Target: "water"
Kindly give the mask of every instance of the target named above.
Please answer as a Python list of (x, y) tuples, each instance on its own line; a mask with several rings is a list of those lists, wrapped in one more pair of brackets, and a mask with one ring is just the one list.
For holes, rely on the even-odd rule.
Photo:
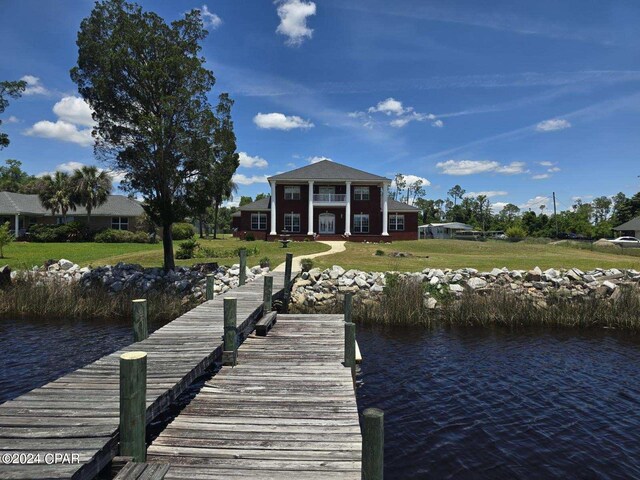
[(374, 406), (385, 410), (385, 479), (499, 478), (640, 478), (640, 338), (603, 332), (510, 332), (469, 329), (430, 332), (417, 330), (387, 332), (359, 326), (358, 341), (364, 358), (358, 400), (361, 409)]
[[(512, 333), (479, 329), (440, 330), (431, 332), (418, 329), (389, 332), (358, 326), (358, 340), (364, 357), (358, 399), (360, 409), (375, 405), (385, 411), (386, 479), (461, 478), (640, 478), (640, 337), (604, 332), (567, 331), (557, 332), (521, 331)], [(131, 343), (131, 327), (128, 321), (63, 320), (0, 320), (0, 403), (13, 398)], [(201, 380), (185, 393), (187, 399), (172, 409), (178, 411), (198, 390)], [(167, 421), (160, 418), (152, 430), (157, 433)], [(152, 331), (162, 325), (150, 325)]]

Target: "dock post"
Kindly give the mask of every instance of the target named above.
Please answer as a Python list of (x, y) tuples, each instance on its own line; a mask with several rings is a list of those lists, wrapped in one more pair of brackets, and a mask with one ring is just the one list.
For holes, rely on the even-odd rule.
[(343, 306), (344, 319), (345, 323), (352, 323), (352, 302), (353, 294), (350, 292), (346, 292), (344, 298), (344, 308)]
[(207, 301), (215, 299), (214, 298), (214, 288), (215, 278), (214, 274), (207, 274), (206, 277), (206, 297), (205, 297)]
[(267, 314), (272, 311), (272, 303), (273, 281), (273, 275), (265, 275), (264, 278), (263, 304), (263, 316)]
[(246, 249), (242, 248), (239, 252), (240, 260), (239, 282), (239, 286), (245, 285), (246, 281), (246, 257), (247, 253)]
[(363, 411), (362, 453), (362, 480), (383, 480), (384, 441), (384, 412), (376, 408), (369, 408)]
[(345, 324), (345, 330), (344, 335), (345, 339), (344, 352), (344, 367), (350, 367), (352, 371), (352, 376), (355, 383), (355, 369), (356, 365), (355, 356), (355, 324), (350, 322)]
[(224, 298), (224, 326), (223, 349), (223, 354), (222, 361), (224, 366), (235, 366), (237, 357), (237, 298)]
[(134, 299), (132, 303), (133, 331), (133, 339), (134, 343), (144, 340), (148, 338), (148, 314), (147, 299)]
[(120, 356), (120, 419), (119, 423), (120, 439), (120, 456), (131, 456), (135, 462), (146, 462), (146, 388), (147, 366), (147, 353), (138, 351), (125, 353)]
[(286, 314), (288, 312), (290, 295), (291, 295), (291, 283), (292, 269), (292, 265), (293, 253), (287, 253), (286, 255), (285, 268), (284, 287), (283, 310)]

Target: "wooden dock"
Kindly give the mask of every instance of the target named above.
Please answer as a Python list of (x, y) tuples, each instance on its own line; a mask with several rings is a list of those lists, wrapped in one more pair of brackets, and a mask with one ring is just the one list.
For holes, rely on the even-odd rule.
[[(72, 478), (77, 479), (91, 479), (112, 460), (118, 449), (119, 399), (119, 357), (123, 352), (141, 350), (148, 353), (147, 393), (147, 421), (152, 420), (171, 403), (222, 354), (223, 314), (223, 300), (225, 296), (238, 298), (238, 328), (241, 332), (262, 315), (263, 295), (263, 282), (259, 276), (255, 281), (234, 289), (199, 306), (154, 332), (149, 338), (114, 353), (17, 398), (0, 405), (0, 453), (4, 461), (0, 464), (0, 479)], [(274, 272), (274, 294), (283, 291), (284, 275)], [(15, 459), (16, 463), (35, 459), (37, 454), (41, 463), (28, 465), (8, 464), (4, 459)], [(64, 458), (45, 457), (53, 453), (70, 455)], [(49, 460), (57, 462), (48, 465)]]
[(266, 337), (251, 335), (238, 349), (238, 364), (234, 367), (223, 367), (148, 448), (147, 461), (170, 464), (166, 479), (206, 480), (236, 478), (253, 479), (361, 479), (362, 440), (351, 368), (343, 366), (345, 343), (345, 325), (343, 315), (278, 315), (276, 324)]

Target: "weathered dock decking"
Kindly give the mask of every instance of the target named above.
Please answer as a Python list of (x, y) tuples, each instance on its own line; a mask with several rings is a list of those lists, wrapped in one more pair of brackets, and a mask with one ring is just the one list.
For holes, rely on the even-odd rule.
[(345, 342), (344, 316), (340, 315), (277, 315), (277, 322), (266, 337), (250, 335), (238, 349), (238, 364), (234, 367), (224, 367), (206, 384), (195, 398), (152, 443), (147, 452), (147, 461), (171, 464), (165, 479), (212, 480), (234, 478), (257, 479), (361, 479), (362, 443), (351, 369), (343, 366)]
[[(254, 281), (246, 284), (199, 306), (154, 332), (149, 338), (114, 353), (17, 398), (0, 405), (0, 454), (40, 454), (40, 465), (23, 465), (0, 463), (0, 479), (72, 478), (77, 479), (91, 479), (117, 454), (119, 415), (119, 358), (122, 352), (140, 350), (148, 352), (147, 395), (147, 420), (154, 418), (182, 393), (189, 384), (206, 370), (222, 354), (223, 314), (223, 300), (225, 296), (238, 298), (238, 328), (240, 332), (262, 315), (263, 295), (263, 282), (259, 277)], [(46, 453), (79, 454), (79, 463), (66, 463), (74, 458), (57, 458), (58, 463), (47, 465)], [(284, 275), (274, 272), (274, 294), (283, 290)], [(14, 457), (19, 462), (34, 457)]]

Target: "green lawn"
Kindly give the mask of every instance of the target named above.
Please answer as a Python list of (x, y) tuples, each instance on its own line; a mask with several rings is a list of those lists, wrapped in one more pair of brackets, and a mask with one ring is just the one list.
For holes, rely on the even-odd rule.
[[(419, 271), (428, 267), (458, 269), (456, 268), (470, 267), (485, 271), (493, 268), (528, 269), (538, 266), (543, 269), (576, 267), (585, 270), (601, 267), (606, 268), (634, 268), (640, 270), (640, 256), (619, 255), (616, 248), (610, 253), (573, 248), (565, 245), (540, 244), (523, 242), (515, 243), (496, 241), (479, 242), (458, 240), (420, 240), (418, 241), (400, 241), (389, 244), (375, 244), (347, 243), (345, 252), (315, 259), (314, 264), (322, 269), (337, 264), (347, 269), (352, 268), (370, 271)], [(388, 255), (393, 252), (407, 252), (414, 256), (402, 258), (394, 258)], [(385, 252), (385, 256), (375, 256), (377, 249)]]
[[(162, 266), (162, 244), (139, 244), (127, 243), (117, 244), (95, 243), (37, 243), (15, 242), (4, 249), (4, 259), (0, 259), (0, 265), (8, 264), (12, 268), (29, 268), (35, 265), (42, 265), (46, 260), (65, 258), (83, 266), (101, 266), (120, 262), (140, 264), (144, 266)], [(292, 242), (287, 249), (283, 249), (279, 242), (267, 242), (263, 241), (245, 242), (232, 237), (215, 240), (206, 239), (197, 241), (202, 245), (219, 250), (231, 250), (244, 246), (258, 249), (258, 254), (248, 258), (248, 266), (258, 265), (260, 258), (267, 257), (271, 260), (273, 268), (285, 260), (285, 253), (290, 252), (297, 256), (325, 251), (330, 248), (323, 244), (312, 242)], [(199, 258), (188, 260), (176, 260), (177, 265), (190, 265), (203, 262), (217, 262), (222, 265), (230, 265), (239, 261), (236, 257), (227, 257), (223, 258)], [(180, 242), (175, 242), (175, 250)]]

